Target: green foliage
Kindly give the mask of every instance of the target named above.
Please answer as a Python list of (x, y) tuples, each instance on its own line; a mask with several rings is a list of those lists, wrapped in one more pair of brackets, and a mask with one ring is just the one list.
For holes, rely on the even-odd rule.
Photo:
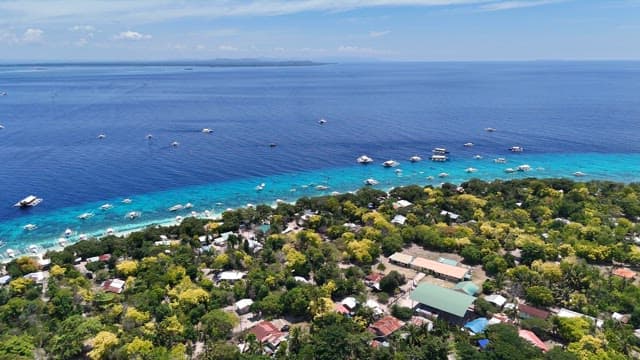
[(393, 270), (390, 272), (380, 280), (380, 289), (385, 292), (389, 294), (393, 294), (400, 286), (406, 283), (405, 276), (394, 270)]

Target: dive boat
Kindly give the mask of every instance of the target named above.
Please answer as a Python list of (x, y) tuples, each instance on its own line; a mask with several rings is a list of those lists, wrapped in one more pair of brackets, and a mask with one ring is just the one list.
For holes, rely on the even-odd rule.
[(84, 220), (88, 219), (94, 216), (94, 214), (90, 212), (86, 212), (88, 213), (84, 213), (78, 216), (79, 219)]
[(586, 174), (580, 171), (576, 171), (578, 172), (574, 172), (573, 175), (577, 177), (581, 177), (586, 176)]
[(142, 213), (135, 211), (131, 211), (133, 212), (129, 212), (125, 217), (131, 220), (138, 218), (141, 214)]
[(486, 132), (495, 132), (496, 130), (497, 129), (490, 127), (488, 127), (484, 129)]
[(258, 185), (255, 187), (256, 192), (257, 191), (261, 191), (265, 188), (266, 184), (264, 183), (262, 183)]
[(66, 246), (68, 242), (67, 243), (67, 239), (63, 238), (59, 238), (58, 240), (58, 244), (63, 247), (65, 247)]
[(466, 169), (465, 168), (465, 172), (470, 173), (474, 173), (478, 170), (476, 168), (470, 167)]
[(112, 206), (114, 205), (112, 205), (108, 203), (106, 204), (104, 204), (100, 206), (100, 209), (104, 211), (108, 210), (114, 207)]
[(171, 144), (172, 147), (177, 147), (179, 146), (179, 142), (175, 141), (174, 140)]
[(432, 151), (433, 154), (438, 154), (442, 155), (447, 154), (450, 152), (445, 148), (434, 148)]
[(515, 171), (515, 169), (511, 168), (506, 168), (504, 171), (507, 173), (514, 173)]
[(531, 170), (531, 166), (527, 165), (528, 164), (524, 164), (519, 166), (516, 168), (517, 171), (524, 172)]
[(468, 142), (462, 145), (465, 147), (473, 147), (474, 145), (474, 143), (470, 142)]
[(28, 224), (24, 226), (23, 229), (27, 231), (32, 231), (37, 229), (37, 225), (33, 224)]
[(24, 208), (29, 207), (33, 207), (37, 205), (42, 202), (42, 199), (37, 197), (33, 195), (29, 195), (15, 204), (14, 206)]
[(413, 163), (422, 161), (422, 158), (420, 156), (416, 155), (415, 155), (411, 157), (410, 156), (409, 161)]
[(509, 151), (519, 153), (524, 151), (524, 148), (520, 146), (513, 146), (509, 148)]
[(357, 158), (357, 162), (361, 164), (369, 164), (373, 162), (374, 160), (366, 155), (363, 155)]
[(449, 175), (449, 174), (444, 172), (439, 174), (438, 173), (438, 177), (442, 178), (450, 176)]
[(495, 164), (496, 163), (503, 164), (507, 162), (506, 158), (497, 158), (493, 160)]
[(370, 186), (378, 185), (379, 183), (378, 181), (372, 178), (371, 178), (364, 180), (364, 184)]
[(178, 205), (175, 205), (169, 208), (168, 210), (172, 212), (179, 211), (177, 210), (181, 210), (185, 207), (184, 206), (180, 204), (176, 204)]
[(69, 237), (73, 234), (73, 231), (71, 229), (67, 228), (64, 233), (64, 236), (68, 238)]
[(127, 204), (133, 203), (132, 202), (132, 200), (128, 198), (126, 198), (122, 200), (122, 203)]
[(326, 123), (328, 123), (326, 122), (328, 121), (323, 118), (322, 118), (317, 122), (321, 125), (324, 125)]
[(34, 254), (38, 252), (38, 247), (35, 245), (30, 245), (28, 248), (29, 252), (34, 253)]
[(184, 207), (186, 209), (192, 208), (193, 206), (193, 204), (189, 202), (185, 204)]
[(109, 236), (114, 235), (115, 233), (114, 229), (113, 228), (109, 228), (107, 229), (105, 234)]
[(104, 134), (100, 134), (96, 137), (99, 139), (105, 139), (106, 137), (106, 135)]
[(78, 235), (78, 240), (83, 241), (87, 240), (88, 238), (89, 237), (85, 234), (83, 233)]
[(147, 134), (146, 137), (147, 140), (151, 140), (153, 137), (153, 135), (151, 134)]
[(395, 167), (399, 165), (400, 164), (396, 161), (394, 160), (388, 160), (383, 163), (383, 166), (388, 168), (391, 167)]
[(16, 255), (14, 250), (12, 249), (7, 249), (6, 252), (7, 256), (11, 257), (9, 258), (14, 258), (15, 256)]
[(329, 186), (323, 185), (318, 185), (314, 188), (317, 190), (321, 191), (328, 190), (329, 188)]
[(481, 155), (477, 154), (476, 156), (475, 154), (473, 158), (477, 160), (479, 160), (483, 158)]
[(207, 133), (208, 134), (213, 133), (213, 129), (208, 128), (204, 128), (200, 131), (203, 133)]
[(444, 155), (440, 154), (435, 154), (430, 157), (431, 161), (440, 162), (444, 162), (448, 160), (448, 157)]

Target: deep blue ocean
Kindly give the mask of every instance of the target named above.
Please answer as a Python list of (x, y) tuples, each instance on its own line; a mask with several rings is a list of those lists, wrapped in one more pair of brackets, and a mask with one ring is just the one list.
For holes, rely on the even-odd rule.
[[(29, 244), (54, 245), (67, 227), (73, 230), (72, 242), (80, 233), (101, 234), (109, 227), (121, 230), (206, 210), (218, 213), (227, 208), (330, 193), (356, 190), (369, 176), (381, 181), (377, 188), (386, 189), (399, 184), (438, 184), (443, 181), (460, 182), (472, 177), (488, 179), (531, 176), (572, 178), (577, 170), (587, 174), (580, 180), (605, 179), (628, 182), (640, 180), (640, 62), (522, 62), (514, 63), (382, 63), (281, 67), (231, 67), (135, 65), (120, 66), (52, 65), (0, 66), (0, 103), (0, 199), (0, 240), (21, 253)], [(451, 161), (444, 163), (409, 163), (408, 158), (416, 153), (427, 159), (433, 147), (449, 148)], [(45, 199), (38, 207), (23, 210), (12, 205), (30, 193)], [(402, 173), (381, 167), (383, 160), (399, 160)], [(531, 172), (507, 174), (504, 168), (530, 164)], [(354, 160), (364, 153), (376, 160), (369, 166), (358, 165)], [(191, 202), (195, 207), (175, 213), (167, 210), (170, 206)], [(129, 211), (139, 211), (142, 216), (132, 221), (123, 218)], [(521, 155), (508, 152), (510, 146), (525, 147)], [(39, 226), (35, 231), (24, 231), (23, 226), (30, 223)], [(96, 215), (84, 221), (77, 217), (89, 211)], [(508, 164), (493, 163), (496, 157), (507, 157)], [(115, 206), (104, 212), (99, 206), (108, 202)], [(213, 128), (212, 134), (201, 133), (202, 128)], [(132, 204), (122, 204), (123, 198), (132, 198)], [(440, 172), (449, 173), (449, 178), (438, 178)], [(469, 166), (478, 169), (473, 173), (464, 172)], [(316, 190), (317, 185), (327, 186), (327, 190)], [(254, 190), (262, 182), (265, 190)]]

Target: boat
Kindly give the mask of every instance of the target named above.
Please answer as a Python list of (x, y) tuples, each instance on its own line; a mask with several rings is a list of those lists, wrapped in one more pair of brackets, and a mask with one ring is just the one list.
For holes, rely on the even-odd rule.
[(372, 178), (371, 178), (364, 180), (364, 184), (370, 186), (378, 185), (379, 183), (378, 181)]
[(23, 229), (27, 231), (32, 231), (37, 229), (37, 225), (33, 224), (28, 224), (24, 226)]
[(194, 218), (198, 216), (198, 213), (195, 211), (191, 211), (191, 217), (195, 217)]
[(179, 223), (182, 222), (183, 218), (182, 216), (176, 216), (175, 220)]
[(270, 143), (269, 146), (270, 148), (274, 148), (278, 145), (275, 143)]
[(430, 157), (431, 161), (440, 162), (444, 162), (448, 160), (448, 157), (444, 155), (435, 154)]
[(65, 247), (66, 246), (68, 242), (67, 243), (67, 239), (63, 238), (59, 238), (58, 240), (58, 244), (63, 247)]
[(474, 145), (474, 143), (470, 142), (468, 142), (462, 145), (465, 147), (473, 147)]
[(38, 252), (38, 247), (35, 245), (30, 245), (28, 248), (29, 252), (34, 253), (34, 254)]
[(526, 164), (522, 164), (524, 165), (519, 165), (516, 169), (517, 171), (524, 172), (531, 170), (531, 166), (530, 166)]
[(178, 205), (175, 205), (169, 208), (168, 210), (172, 212), (179, 211), (177, 210), (181, 210), (185, 207), (184, 206), (180, 204), (176, 204)]
[(574, 172), (573, 175), (577, 177), (581, 177), (586, 176), (586, 174), (580, 171), (576, 171), (578, 172)]
[(422, 161), (422, 158), (420, 156), (416, 155), (415, 155), (411, 157), (410, 156), (409, 161), (413, 163)]
[(0, 125), (0, 130), (5, 128), (1, 123)]
[(513, 146), (509, 148), (509, 151), (519, 153), (519, 152), (523, 152), (524, 150), (524, 148), (520, 146)]
[(177, 147), (179, 146), (179, 142), (175, 141), (174, 140), (171, 144), (172, 147)]
[(369, 164), (373, 162), (374, 160), (366, 155), (363, 155), (357, 158), (357, 162), (361, 164)]
[(12, 249), (7, 249), (6, 252), (7, 256), (11, 257), (9, 258), (14, 258), (15, 256), (16, 255), (14, 250)]
[(317, 122), (321, 125), (322, 125), (326, 123), (328, 123), (326, 122), (328, 121), (323, 118), (322, 118)]
[(84, 220), (88, 219), (94, 216), (94, 214), (90, 212), (86, 212), (88, 213), (84, 213), (77, 217), (80, 218), (78, 219)]
[(322, 191), (329, 189), (329, 187), (325, 185), (318, 185), (314, 188), (317, 190)]
[(0, 96), (6, 96), (9, 94), (5, 91), (1, 91), (3, 92), (0, 92)]
[(432, 151), (433, 154), (438, 154), (443, 155), (449, 153), (449, 151), (445, 148), (434, 148)]
[(78, 240), (83, 241), (88, 239), (88, 236), (85, 234), (83, 233), (78, 235)]
[(382, 164), (383, 166), (388, 168), (391, 167), (395, 167), (399, 165), (399, 163), (394, 160), (387, 160)]
[(486, 132), (495, 132), (496, 130), (497, 129), (490, 127), (488, 127), (484, 129)]
[(448, 175), (450, 174), (444, 172), (442, 173), (441, 173), (437, 176), (441, 178), (442, 178), (450, 176)]
[(42, 199), (37, 197), (33, 195), (29, 195), (15, 204), (13, 205), (16, 207), (26, 208), (27, 207), (33, 207), (37, 205), (42, 202)]
[(514, 173), (516, 170), (512, 168), (506, 168), (504, 171), (507, 173)]
[(147, 140), (151, 140), (153, 137), (153, 135), (151, 134), (147, 134), (146, 137)]
[(99, 139), (105, 139), (106, 137), (106, 135), (104, 134), (100, 134), (96, 137)]
[(186, 209), (192, 208), (193, 206), (193, 204), (189, 202), (185, 204), (184, 207)]
[(496, 163), (503, 164), (507, 162), (508, 161), (504, 158), (497, 158), (493, 160), (495, 164)]
[(67, 238), (71, 236), (73, 233), (73, 231), (71, 229), (67, 228), (64, 233), (65, 237), (67, 237)]
[(432, 176), (427, 176), (427, 178), (426, 179), (430, 181), (434, 179), (434, 177)]
[(466, 169), (465, 168), (465, 172), (470, 173), (474, 173), (478, 170), (476, 168), (470, 167)]
[(100, 206), (100, 209), (104, 211), (108, 210), (114, 207), (112, 206), (114, 205), (112, 205), (108, 203), (106, 204), (104, 204)]
[(115, 232), (113, 228), (108, 228), (105, 233), (106, 235), (110, 236), (115, 234)]
[(132, 220), (139, 217), (141, 214), (142, 213), (135, 211), (131, 211), (133, 212), (129, 212), (125, 217), (131, 220)]
[(256, 192), (257, 191), (261, 191), (265, 188), (266, 184), (264, 183), (262, 183), (258, 185), (255, 187)]
[(127, 204), (133, 203), (132, 202), (132, 200), (128, 198), (126, 198), (122, 200), (122, 203)]
[(395, 169), (394, 172), (399, 175), (402, 174), (402, 169)]
[(482, 156), (478, 154), (479, 155), (474, 155), (474, 156), (473, 158), (477, 160), (479, 160), (483, 158)]
[(208, 128), (204, 128), (200, 131), (203, 133), (205, 133), (209, 134), (213, 132), (213, 129)]

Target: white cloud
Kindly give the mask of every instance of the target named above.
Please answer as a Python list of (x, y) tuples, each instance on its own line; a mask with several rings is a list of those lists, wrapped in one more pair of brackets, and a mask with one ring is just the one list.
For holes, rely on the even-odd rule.
[(70, 31), (79, 32), (84, 32), (91, 33), (95, 31), (96, 30), (95, 27), (94, 27), (90, 25), (75, 25), (69, 29)]
[(479, 9), (486, 11), (497, 11), (508, 10), (533, 7), (562, 2), (567, 0), (516, 0), (512, 1), (505, 1), (482, 5)]
[(391, 31), (387, 30), (383, 31), (370, 31), (369, 34), (370, 37), (375, 38), (384, 36), (388, 35)]
[(134, 31), (133, 31), (127, 30), (129, 31), (121, 32), (113, 38), (119, 40), (130, 40), (132, 41), (147, 40), (152, 38), (152, 36), (148, 34), (144, 34)]
[(42, 39), (44, 32), (43, 30), (36, 28), (29, 28), (23, 33), (21, 41), (25, 43), (37, 43), (42, 41)]
[(218, 50), (223, 51), (237, 51), (240, 50), (236, 47), (229, 45), (223, 44), (218, 46)]
[(377, 50), (372, 48), (347, 45), (342, 45), (337, 48), (338, 52), (343, 53), (354, 55), (382, 55), (386, 53), (385, 51)]

